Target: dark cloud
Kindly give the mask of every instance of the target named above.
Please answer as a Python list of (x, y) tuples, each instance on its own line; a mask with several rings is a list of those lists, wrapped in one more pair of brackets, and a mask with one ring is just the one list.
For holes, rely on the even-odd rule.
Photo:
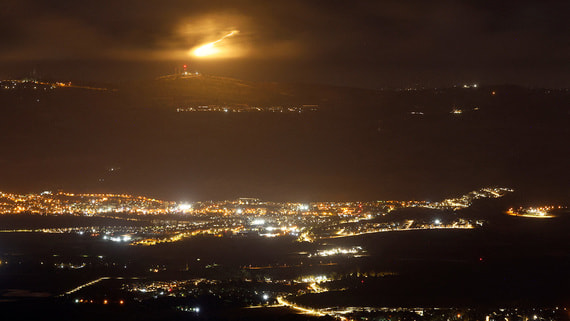
[(231, 42), (242, 50), (236, 59), (215, 61), (195, 61), (196, 65), (212, 72), (252, 78), (317, 81), (372, 87), (409, 81), (444, 81), (448, 83), (472, 77), (491, 82), (517, 82), (567, 86), (568, 24), (564, 13), (569, 11), (566, 1), (300, 1), (180, 1), (176, 0), (154, 1), (70, 1), (4, 0), (0, 6), (0, 34), (2, 38), (0, 63), (81, 60), (93, 62), (110, 60), (146, 63), (191, 60), (187, 53), (194, 46), (209, 41), (230, 30), (239, 29), (240, 33)]

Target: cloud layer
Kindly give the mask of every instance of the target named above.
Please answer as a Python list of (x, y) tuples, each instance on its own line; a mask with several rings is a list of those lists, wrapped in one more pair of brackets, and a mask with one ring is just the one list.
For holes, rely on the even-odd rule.
[(329, 80), (362, 85), (386, 82), (390, 79), (424, 79), (448, 81), (454, 78), (477, 77), (501, 82), (513, 79), (547, 77), (564, 84), (567, 58), (570, 54), (567, 44), (568, 24), (564, 15), (568, 8), (564, 1), (404, 1), (249, 1), (241, 0), (228, 2), (167, 0), (159, 1), (137, 1), (121, 0), (104, 3), (97, 1), (77, 1), (5, 0), (0, 5), (0, 62), (73, 60), (146, 62), (190, 60), (189, 51), (197, 46), (217, 39), (235, 28), (241, 32), (225, 44), (233, 54), (225, 56), (233, 61), (218, 61), (215, 65), (201, 64), (205, 68), (233, 70), (238, 74), (255, 77), (268, 72), (292, 79), (315, 81)]

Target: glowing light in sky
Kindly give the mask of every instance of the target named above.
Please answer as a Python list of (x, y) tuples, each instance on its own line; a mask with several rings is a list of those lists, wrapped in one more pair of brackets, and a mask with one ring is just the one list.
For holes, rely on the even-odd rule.
[(217, 46), (218, 44), (227, 38), (239, 33), (239, 30), (233, 30), (221, 38), (215, 41), (201, 46), (193, 50), (192, 52), (195, 56), (200, 57), (205, 57), (214, 55), (220, 52), (220, 50)]

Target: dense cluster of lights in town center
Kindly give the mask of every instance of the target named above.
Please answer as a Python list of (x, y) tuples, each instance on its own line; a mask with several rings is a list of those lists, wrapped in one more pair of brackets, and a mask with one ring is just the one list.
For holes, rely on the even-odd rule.
[(269, 214), (299, 214), (320, 216), (341, 215), (353, 215), (362, 213), (366, 209), (377, 208), (381, 207), (391, 209), (399, 207), (422, 207), (438, 209), (458, 209), (469, 207), (473, 200), (481, 198), (498, 198), (513, 190), (506, 188), (484, 188), (469, 193), (457, 198), (446, 199), (440, 202), (418, 201), (398, 201), (340, 202), (314, 202), (310, 203), (288, 202), (268, 202), (253, 198), (244, 198), (228, 201), (212, 201), (192, 203), (167, 201), (141, 196), (136, 196), (124, 194), (81, 194), (45, 191), (38, 194), (24, 194), (0, 193), (0, 214), (15, 214), (24, 213), (94, 215), (112, 213), (125, 213), (145, 215), (152, 215), (174, 213), (197, 214), (219, 214), (223, 215), (250, 214), (260, 215)]
[[(270, 202), (252, 198), (240, 198), (236, 200), (198, 202), (192, 203), (165, 201), (146, 197), (121, 194), (77, 194), (61, 192), (53, 193), (48, 191), (38, 194), (18, 194), (0, 193), (0, 213), (7, 215), (27, 213), (49, 215), (68, 215), (112, 218), (112, 224), (94, 224), (52, 228), (0, 230), (5, 232), (75, 233), (112, 242), (143, 246), (149, 246), (180, 241), (193, 237), (203, 235), (236, 237), (254, 235), (265, 237), (292, 237), (302, 242), (312, 242), (320, 239), (339, 238), (372, 233), (429, 229), (470, 229), (484, 225), (483, 221), (460, 218), (446, 219), (430, 216), (423, 219), (387, 219), (377, 220), (400, 208), (415, 207), (435, 209), (454, 210), (469, 207), (475, 199), (501, 197), (513, 190), (506, 188), (483, 188), (458, 197), (437, 202), (417, 201), (321, 202), (304, 203), (294, 202)], [(312, 254), (317, 256), (348, 255), (357, 256), (366, 255), (360, 248), (348, 249), (334, 249)], [(138, 224), (115, 224), (124, 220), (138, 221)]]

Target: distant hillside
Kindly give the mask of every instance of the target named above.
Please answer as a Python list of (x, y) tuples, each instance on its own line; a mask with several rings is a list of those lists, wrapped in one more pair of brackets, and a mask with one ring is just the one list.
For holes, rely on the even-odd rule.
[[(115, 92), (66, 87), (51, 89), (31, 86), (0, 88), (0, 146), (0, 190), (24, 193), (60, 189), (82, 192), (115, 192), (148, 195), (164, 199), (224, 199), (247, 195), (272, 200), (321, 200), (438, 199), (467, 192), (479, 187), (492, 185), (513, 187), (523, 199), (567, 200), (569, 175), (567, 141), (570, 134), (569, 92), (506, 86), (390, 91), (382, 91), (303, 84), (261, 83), (211, 76), (198, 76), (185, 78), (166, 78), (122, 85)], [(252, 106), (281, 106), (304, 104), (319, 104), (319, 112), (297, 113), (260, 113), (177, 112), (178, 106), (248, 104)]]
[(353, 98), (372, 100), (376, 95), (375, 90), (371, 90), (319, 85), (297, 84), (289, 84), (270, 82), (255, 82), (223, 77), (204, 75), (195, 75), (182, 77), (166, 76), (155, 80), (130, 85), (122, 89), (134, 96), (141, 95), (153, 97), (157, 103), (165, 105), (190, 104), (238, 104), (261, 105), (267, 106), (272, 105), (317, 104), (327, 103), (332, 101), (341, 102), (346, 102)]

